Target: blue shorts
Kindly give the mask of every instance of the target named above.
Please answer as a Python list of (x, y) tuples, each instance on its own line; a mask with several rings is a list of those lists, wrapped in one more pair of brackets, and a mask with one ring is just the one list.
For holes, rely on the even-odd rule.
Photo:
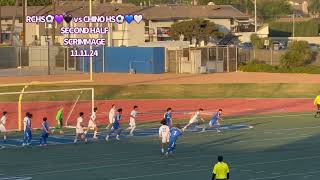
[(166, 124), (167, 126), (171, 126), (171, 120), (166, 120)]
[(219, 121), (217, 119), (213, 119), (210, 121), (210, 125), (213, 126), (217, 125), (217, 121)]
[(170, 139), (168, 147), (173, 150), (175, 149), (176, 145), (176, 139), (172, 140)]

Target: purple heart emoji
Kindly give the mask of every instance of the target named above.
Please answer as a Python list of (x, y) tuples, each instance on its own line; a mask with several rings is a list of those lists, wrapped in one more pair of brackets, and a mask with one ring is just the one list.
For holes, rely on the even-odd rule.
[(142, 18), (143, 18), (141, 14), (139, 15), (134, 15), (134, 20), (139, 24), (141, 22)]
[(134, 19), (133, 15), (125, 15), (125, 19), (129, 25), (133, 20)]
[(58, 24), (60, 24), (63, 20), (64, 19), (63, 15), (55, 15), (55, 19)]

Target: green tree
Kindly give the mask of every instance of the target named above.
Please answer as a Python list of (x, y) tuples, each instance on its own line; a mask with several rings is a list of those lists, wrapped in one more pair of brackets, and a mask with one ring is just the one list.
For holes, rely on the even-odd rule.
[(267, 38), (261, 38), (256, 34), (255, 33), (250, 36), (250, 40), (254, 48), (261, 49), (263, 49), (265, 46), (265, 40), (270, 40)]
[(320, 0), (310, 0), (308, 7), (309, 12), (313, 13), (314, 14), (319, 13), (320, 11)]
[(216, 24), (207, 20), (199, 19), (194, 19), (192, 20), (179, 22), (172, 25), (169, 32), (172, 38), (176, 40), (180, 39), (181, 35), (183, 35), (184, 39), (184, 40), (191, 41), (193, 37), (196, 38), (198, 44), (201, 40), (202, 40), (206, 42), (207, 43), (210, 38), (210, 37), (214, 37), (221, 38), (224, 36), (224, 33), (220, 32)]
[(312, 53), (311, 49), (310, 49), (307, 41), (295, 41), (289, 44), (289, 46), (288, 51), (281, 57), (280, 64), (282, 67), (290, 69), (292, 68), (304, 66), (308, 64), (312, 61)]
[(291, 14), (292, 14), (292, 6), (285, 0), (263, 0), (257, 2), (257, 10), (259, 17), (265, 20), (271, 20), (279, 17), (280, 16)]

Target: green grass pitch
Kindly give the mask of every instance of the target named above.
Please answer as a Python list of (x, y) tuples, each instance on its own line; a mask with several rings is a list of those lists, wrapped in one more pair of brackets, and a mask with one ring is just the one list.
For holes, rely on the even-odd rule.
[[(320, 119), (314, 119), (312, 113), (291, 114), (282, 114), (228, 118), (224, 119), (223, 124), (247, 124), (255, 128), (247, 130), (236, 130), (219, 133), (214, 132), (196, 133), (185, 133), (183, 137), (178, 140), (176, 153), (175, 157), (169, 158), (160, 157), (159, 141), (157, 137), (144, 137), (125, 139), (119, 142), (113, 140), (109, 142), (101, 141), (93, 143), (70, 145), (59, 145), (46, 147), (14, 148), (5, 148), (0, 150), (0, 178), (19, 179), (50, 180), (75, 179), (80, 180), (160, 180), (211, 180), (211, 171), (218, 155), (223, 155), (231, 170), (231, 180), (254, 180), (273, 179), (298, 180), (303, 179), (318, 180), (320, 173), (320, 143), (319, 139), (320, 133)], [(148, 124), (147, 126), (158, 126), (155, 124)]]

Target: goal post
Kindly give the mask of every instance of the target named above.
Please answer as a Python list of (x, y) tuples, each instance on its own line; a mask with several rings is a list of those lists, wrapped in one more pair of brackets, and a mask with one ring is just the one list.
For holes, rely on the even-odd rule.
[[(58, 95), (53, 93), (66, 93), (71, 94), (77, 92), (82, 95), (82, 91), (83, 92), (87, 91), (87, 100), (91, 105), (90, 109), (92, 114), (94, 110), (95, 99), (95, 95), (94, 88), (81, 88), (61, 89), (41, 90), (27, 91), (26, 88), (23, 88), (22, 91), (12, 92), (0, 92), (0, 97), (5, 96), (15, 96), (16, 94), (18, 102), (17, 109), (16, 109), (12, 111), (17, 111), (17, 126), (15, 126), (20, 132), (23, 128), (22, 126), (23, 112), (23, 107), (22, 103), (24, 98), (26, 98), (25, 96), (29, 94), (35, 95), (33, 104), (31, 103), (28, 105), (35, 106), (40, 105), (36, 103), (41, 102), (40, 98), (40, 94), (47, 96), (46, 94), (51, 94)], [(69, 105), (67, 106), (72, 106), (72, 108), (68, 107), (69, 112), (65, 112), (68, 114), (68, 119), (74, 109), (79, 100), (80, 96), (80, 94), (76, 100), (77, 101), (69, 104), (73, 104), (74, 105)], [(38, 111), (44, 111), (42, 112), (48, 111), (48, 109), (44, 109), (45, 107), (41, 106), (42, 109), (38, 109)], [(52, 102), (46, 101), (44, 103), (50, 104)], [(37, 117), (36, 121), (40, 121), (39, 117)], [(1, 108), (5, 111), (7, 109)], [(5, 106), (5, 103), (1, 104)], [(90, 98), (89, 100), (89, 96), (91, 96)], [(16, 98), (12, 98), (10, 99), (14, 99)], [(51, 119), (54, 117), (50, 117)], [(54, 102), (56, 101), (51, 101)], [(53, 113), (52, 111), (51, 114)]]

